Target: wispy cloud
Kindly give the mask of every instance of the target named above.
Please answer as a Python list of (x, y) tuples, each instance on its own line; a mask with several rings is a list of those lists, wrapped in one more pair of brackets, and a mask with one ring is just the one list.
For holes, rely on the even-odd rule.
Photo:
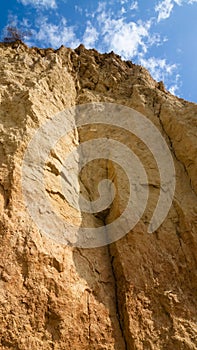
[(149, 57), (151, 58), (141, 58), (140, 60), (140, 64), (147, 68), (151, 74), (153, 78), (157, 81), (161, 81), (165, 82), (167, 89), (173, 94), (178, 94), (180, 90), (182, 84), (180, 79), (180, 75), (176, 72), (178, 72), (178, 68), (177, 64), (172, 64), (168, 63), (166, 59), (159, 58), (153, 57)]
[(133, 1), (130, 6), (130, 10), (137, 10), (138, 8), (138, 1)]
[(85, 32), (83, 36), (83, 41), (84, 45), (88, 48), (91, 48), (96, 45), (95, 44), (98, 38), (99, 34), (96, 28), (94, 27), (93, 26), (89, 20), (87, 23), (87, 28), (86, 26)]
[(37, 23), (37, 27), (40, 29), (34, 31), (34, 35), (37, 41), (41, 43), (45, 43), (45, 46), (52, 46), (53, 48), (57, 48), (61, 46), (62, 45), (68, 46), (73, 48), (77, 47), (80, 43), (80, 42), (77, 38), (75, 32), (75, 28), (72, 26), (68, 26), (65, 18), (62, 18), (57, 25), (52, 23), (48, 21), (47, 17), (43, 17), (42, 19), (38, 19)]
[(128, 0), (120, 0), (120, 4), (123, 5), (128, 3)]
[(102, 41), (106, 49), (110, 51), (112, 50), (121, 55), (123, 59), (128, 59), (137, 55), (140, 53), (145, 53), (147, 50), (147, 43), (151, 37), (150, 33), (151, 21), (141, 22), (143, 21), (133, 22), (126, 22), (123, 16), (117, 19), (113, 18), (111, 13), (103, 11), (98, 14), (97, 19), (98, 22), (100, 35), (102, 36)]
[(137, 55), (141, 51), (146, 53), (147, 49), (144, 39), (148, 38), (150, 25), (149, 22), (145, 23), (138, 23), (132, 22), (128, 23), (124, 23), (123, 19), (118, 20), (106, 21), (104, 28), (104, 43), (108, 43), (109, 49), (114, 51), (120, 54), (123, 58), (128, 59), (129, 57), (133, 57)]
[(78, 6), (80, 5), (75, 5), (74, 7), (76, 12), (77, 12), (81, 14), (83, 13), (83, 11), (82, 7)]
[(169, 89), (170, 93), (174, 95), (179, 96), (180, 89), (182, 85), (182, 83), (180, 83), (180, 76), (178, 73), (175, 78), (175, 83), (170, 86)]
[(127, 14), (128, 12), (128, 10), (133, 11), (137, 10), (138, 8), (138, 2), (136, 1), (134, 1), (130, 4), (128, 4), (128, 1), (124, 1), (124, 0), (120, 2), (121, 6), (120, 11), (119, 9), (118, 14), (122, 14), (120, 15)]
[(18, 26), (19, 21), (17, 15), (12, 14), (14, 13), (9, 13), (7, 22), (9, 25), (15, 27), (13, 26)]
[(158, 22), (162, 21), (161, 20), (169, 18), (173, 9), (174, 5), (174, 1), (170, 0), (164, 0), (160, 2), (155, 6), (155, 11), (158, 12)]
[(159, 2), (158, 3), (155, 7), (155, 11), (158, 12), (158, 16), (157, 21), (159, 22), (162, 20), (169, 18), (171, 14), (175, 4), (180, 6), (186, 4), (186, 5), (191, 4), (197, 3), (197, 0), (163, 0)]
[(155, 80), (159, 81), (163, 80), (163, 81), (174, 73), (177, 69), (177, 65), (175, 64), (169, 64), (165, 59), (153, 57), (151, 57), (147, 59), (145, 58), (141, 58), (140, 61), (141, 65), (142, 65), (148, 69)]
[[(98, 6), (96, 12), (99, 13), (100, 13), (106, 10), (107, 3), (104, 1), (100, 1), (98, 4)], [(121, 1), (121, 5), (122, 3), (123, 5), (125, 0), (123, 0), (123, 4)]]
[(33, 7), (37, 8), (41, 8), (41, 7), (49, 9), (49, 8), (54, 9), (58, 6), (57, 5), (56, 0), (18, 0), (18, 2), (19, 2), (26, 6), (27, 5), (31, 5)]

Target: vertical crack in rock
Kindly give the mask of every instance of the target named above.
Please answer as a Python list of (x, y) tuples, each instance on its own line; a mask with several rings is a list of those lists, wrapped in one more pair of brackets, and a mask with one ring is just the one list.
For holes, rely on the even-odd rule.
[[(123, 350), (128, 350), (127, 339), (126, 341), (124, 326), (124, 319), (121, 315), (119, 304), (118, 295), (118, 282), (116, 278), (116, 275), (115, 270), (113, 264), (113, 257), (111, 256), (110, 245), (108, 245), (107, 248), (109, 259), (114, 289), (114, 293), (115, 301), (114, 299), (116, 313), (116, 317), (122, 338), (124, 346), (125, 347), (120, 349)], [(92, 214), (95, 219), (98, 220), (99, 218), (100, 223), (104, 226), (106, 226), (106, 219), (110, 213), (111, 207), (110, 207), (100, 212)], [(90, 292), (94, 292), (88, 289), (87, 292), (87, 305), (89, 320), (89, 327), (88, 325), (89, 332), (89, 347), (91, 343), (91, 320), (90, 299)], [(83, 254), (81, 249), (77, 248), (75, 248), (76, 250), (82, 258), (86, 260), (92, 271), (96, 271), (97, 272), (95, 268), (92, 264), (92, 263), (85, 254)], [(90, 200), (92, 199), (91, 191), (81, 178), (80, 179), (80, 180), (83, 185)], [(107, 178), (109, 178), (108, 165), (108, 161), (106, 164), (107, 176)]]
[(114, 258), (111, 254), (110, 245), (108, 245), (108, 252), (111, 264), (112, 273), (114, 282), (115, 290), (115, 294), (116, 312), (117, 318), (119, 325), (119, 327), (121, 331), (122, 337), (124, 341), (125, 346), (125, 350), (129, 350), (127, 343), (126, 335), (125, 334), (125, 330), (124, 317), (121, 316), (120, 305), (119, 307), (118, 289), (118, 281), (117, 281), (115, 269), (113, 263)]
[(183, 161), (180, 160), (177, 155), (174, 147), (173, 142), (166, 130), (166, 129), (162, 120), (161, 119), (162, 103), (160, 103), (159, 112), (158, 110), (157, 116), (161, 126), (163, 133), (166, 137), (169, 143), (170, 147), (171, 150), (174, 156), (177, 161), (178, 162), (182, 165), (185, 172), (189, 180), (191, 189), (197, 197), (197, 193), (195, 191), (194, 187), (193, 187), (191, 179), (186, 166)]
[[(111, 271), (114, 285), (115, 303), (116, 312), (116, 316), (121, 333), (124, 344), (125, 349), (126, 350), (129, 350), (125, 333), (125, 330), (124, 317), (122, 317), (119, 304), (118, 291), (118, 281), (117, 281), (115, 269), (113, 264), (114, 256), (112, 256), (110, 248), (110, 244), (108, 244), (107, 247), (108, 254), (110, 262), (111, 267)], [(100, 213), (100, 218), (102, 221), (104, 226), (106, 226), (106, 219), (109, 214), (109, 212), (104, 211)], [(98, 216), (94, 214), (95, 218), (96, 217)], [(88, 261), (89, 263), (88, 259), (86, 259)], [(123, 350), (124, 350), (124, 349), (120, 349)], [(82, 255), (85, 258), (84, 256)]]

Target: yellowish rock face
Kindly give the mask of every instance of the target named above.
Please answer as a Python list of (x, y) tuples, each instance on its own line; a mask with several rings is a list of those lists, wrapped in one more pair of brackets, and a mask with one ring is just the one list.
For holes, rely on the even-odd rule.
[[(29, 48), (22, 44), (15, 46), (0, 44), (0, 51), (0, 229), (1, 249), (0, 260), (0, 348), (4, 350), (11, 349), (31, 350), (68, 349), (125, 350), (140, 349), (195, 349), (197, 345), (197, 278), (196, 274), (197, 222), (197, 178), (196, 174), (197, 150), (197, 106), (174, 96), (167, 92), (162, 84), (155, 82), (144, 68), (123, 61), (113, 53), (102, 55), (94, 50), (86, 50), (82, 45), (74, 51), (63, 47), (58, 50)], [(139, 113), (155, 126), (164, 139), (173, 162), (176, 188), (171, 198), (171, 205), (167, 215), (153, 233), (148, 233), (148, 227), (159, 199), (160, 192), (167, 193), (166, 186), (162, 187), (161, 175), (158, 163), (163, 164), (162, 153), (159, 161), (149, 146), (136, 134), (117, 126), (115, 114), (111, 123), (105, 126), (101, 123), (80, 125), (73, 116), (71, 132), (60, 135), (56, 127), (51, 135), (59, 137), (50, 149), (43, 167), (43, 194), (59, 221), (73, 224), (81, 234), (85, 228), (99, 232), (119, 219), (127, 206), (130, 194), (130, 180), (128, 176), (131, 165), (122, 149), (118, 154), (121, 160), (117, 161), (112, 157), (116, 143), (126, 146), (129, 152), (133, 152), (143, 165), (148, 181), (148, 193), (147, 204), (141, 199), (141, 207), (146, 206), (136, 225), (118, 239), (113, 239), (110, 245), (85, 246), (79, 244), (73, 235), (69, 241), (63, 240), (59, 230), (58, 221), (53, 222), (56, 239), (45, 232), (31, 214), (30, 205), (38, 209), (44, 226), (50, 228), (52, 224), (45, 214), (45, 206), (40, 201), (36, 185), (33, 193), (34, 182), (25, 189), (30, 194), (31, 202), (27, 201), (24, 192), (24, 159), (29, 146), (38, 131), (60, 113), (72, 110), (88, 103), (101, 106), (109, 104), (124, 106)], [(45, 150), (42, 137), (39, 144), (32, 143), (30, 170), (39, 162), (39, 155)], [(78, 151), (80, 146), (91, 141), (93, 146), (87, 151), (96, 158), (86, 164), (83, 154)], [(105, 179), (103, 195), (108, 207), (99, 201), (99, 184)], [(90, 210), (89, 202), (96, 206), (103, 205), (99, 211)], [(69, 162), (65, 163), (67, 157), (76, 150), (75, 157)], [(108, 148), (95, 140), (107, 140)], [(171, 169), (167, 162), (165, 182)], [(103, 153), (105, 157), (96, 159), (97, 153)], [(154, 136), (149, 132), (150, 144)], [(78, 184), (74, 165), (78, 171)], [(136, 168), (132, 167), (134, 179)], [(64, 185), (70, 181), (70, 187)]]

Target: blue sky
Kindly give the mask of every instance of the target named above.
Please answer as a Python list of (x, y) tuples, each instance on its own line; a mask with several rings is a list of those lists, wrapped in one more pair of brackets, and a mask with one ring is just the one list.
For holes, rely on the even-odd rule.
[(197, 102), (197, 0), (154, 0), (150, 1), (140, 0), (101, 1), (73, 0), (9, 0), (0, 2), (1, 18), (0, 29), (2, 33), (6, 25), (10, 24), (22, 29), (30, 29), (33, 34), (31, 38), (25, 38), (25, 42), (31, 46), (59, 48), (62, 44), (75, 49), (81, 42), (88, 48), (95, 48), (101, 52), (108, 52), (113, 51), (126, 60), (131, 60), (135, 63), (145, 66), (156, 80), (163, 80), (167, 89), (179, 96), (190, 101)]

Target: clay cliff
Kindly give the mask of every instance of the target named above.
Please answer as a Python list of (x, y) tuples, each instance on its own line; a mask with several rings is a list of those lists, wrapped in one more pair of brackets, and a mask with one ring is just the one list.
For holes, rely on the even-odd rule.
[[(197, 105), (171, 95), (165, 88), (162, 82), (156, 82), (144, 68), (122, 60), (115, 53), (101, 54), (94, 50), (86, 50), (82, 45), (74, 50), (63, 47), (57, 50), (30, 48), (21, 43), (0, 44), (0, 255), (0, 349), (31, 350), (102, 350), (192, 350), (197, 349), (197, 175), (196, 171), (197, 155)], [(121, 238), (107, 245), (87, 248), (62, 243), (44, 234), (28, 212), (22, 188), (22, 169), (25, 153), (29, 143), (35, 133), (44, 123), (68, 108), (94, 102), (123, 105), (142, 114), (154, 124), (163, 136), (170, 150), (176, 173), (176, 188), (168, 215), (160, 226), (151, 234), (147, 232), (151, 216), (157, 203), (160, 190), (158, 167), (149, 149), (134, 134), (121, 130), (115, 125), (107, 125), (104, 132), (101, 123), (92, 128), (88, 125), (76, 127), (57, 144), (50, 153), (44, 169), (45, 179), (44, 183), (47, 199), (63, 219), (68, 220), (78, 226), (101, 227), (113, 222), (124, 211), (129, 193), (128, 177), (118, 164), (104, 158), (89, 162), (80, 172), (79, 180), (82, 193), (86, 199), (92, 201), (98, 198), (98, 183), (105, 178), (113, 181), (116, 189), (116, 195), (111, 205), (98, 213), (83, 213), (68, 204), (60, 186), (61, 168), (65, 155), (83, 142), (104, 137), (113, 139), (127, 146), (141, 159), (149, 180), (149, 198), (145, 211), (135, 226)], [(39, 202), (35, 191), (32, 196), (32, 202)], [(35, 148), (35, 162), (39, 150)]]

